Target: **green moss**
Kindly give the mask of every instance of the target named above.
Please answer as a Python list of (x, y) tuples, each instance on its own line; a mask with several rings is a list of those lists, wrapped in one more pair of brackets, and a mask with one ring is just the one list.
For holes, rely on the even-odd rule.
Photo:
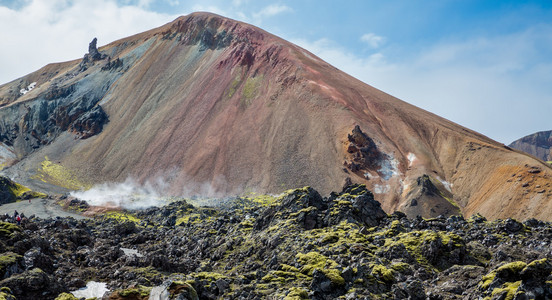
[(496, 272), (491, 272), (483, 276), (481, 281), (479, 284), (479, 286), (483, 289), (487, 289), (494, 280), (496, 277)]
[(300, 272), (307, 275), (312, 276), (313, 271), (315, 268), (321, 270), (326, 269), (337, 268), (337, 264), (334, 260), (329, 259), (321, 254), (316, 252), (310, 252), (305, 254), (301, 253), (297, 253), (296, 257), (303, 267), (300, 270)]
[(270, 195), (253, 193), (249, 193), (245, 199), (256, 205), (265, 206), (269, 206), (275, 202), (277, 198), (277, 197)]
[(405, 231), (404, 227), (400, 222), (399, 220), (393, 220), (390, 225), (390, 226), (389, 230), (384, 234), (389, 237), (390, 237), (398, 235), (400, 233)]
[(130, 221), (135, 223), (139, 223), (141, 220), (131, 213), (123, 211), (112, 211), (104, 214), (103, 217), (117, 220), (122, 221)]
[(176, 220), (176, 225), (179, 225), (183, 223), (199, 223), (196, 221), (200, 220), (200, 214), (198, 213), (191, 213), (193, 214), (188, 214)]
[(11, 252), (6, 252), (8, 253), (3, 253), (0, 257), (0, 274), (5, 274), (6, 270), (11, 266), (15, 264), (23, 258), (22, 256)]
[(382, 265), (371, 265), (372, 269), (371, 271), (372, 275), (381, 280), (389, 283), (394, 281), (395, 279), (394, 275), (394, 271), (393, 269), (389, 269)]
[(118, 292), (119, 296), (124, 297), (138, 297), (138, 296), (143, 298), (150, 295), (148, 294), (150, 293), (152, 288), (140, 285), (135, 287), (119, 291)]
[(252, 104), (252, 99), (257, 96), (261, 82), (262, 82), (263, 76), (258, 76), (256, 77), (249, 77), (246, 81), (242, 89), (242, 95), (241, 104), (247, 107)]
[(367, 193), (366, 185), (364, 184), (360, 184), (358, 185), (350, 191), (350, 194), (357, 195), (362, 195)]
[(295, 267), (285, 264), (282, 264), (280, 268), (282, 271), (293, 272), (299, 272), (299, 269)]
[(337, 242), (339, 239), (339, 237), (337, 233), (330, 233), (322, 238), (321, 242), (324, 244), (330, 243), (331, 244)]
[(228, 98), (231, 98), (234, 94), (238, 86), (241, 81), (241, 76), (240, 72), (238, 72), (231, 83), (227, 93)]
[(391, 265), (391, 268), (394, 270), (398, 272), (404, 272), (410, 269), (410, 265), (406, 263), (402, 262), (398, 262)]
[(44, 160), (41, 164), (41, 167), (36, 175), (31, 178), (37, 179), (42, 181), (72, 190), (85, 190), (90, 189), (92, 185), (83, 182), (79, 180), (75, 174), (61, 165), (51, 162), (46, 155)]
[(19, 198), (26, 192), (30, 192), (31, 190), (27, 187), (23, 186), (20, 184), (14, 182), (14, 185), (9, 187), (10, 192), (17, 198)]
[(79, 300), (75, 296), (69, 293), (61, 293), (54, 299), (57, 300)]
[(535, 269), (539, 269), (539, 266), (546, 265), (548, 260), (547, 258), (543, 258), (543, 259), (533, 261), (528, 264), (527, 265), (522, 271), (523, 272), (527, 270)]
[(295, 300), (308, 299), (308, 292), (302, 288), (292, 287), (289, 291), (284, 300)]
[(515, 261), (501, 266), (495, 270), (483, 276), (481, 281), (478, 285), (483, 289), (487, 289), (495, 279), (496, 277), (503, 278), (514, 277), (518, 275), (527, 265), (526, 263), (519, 261)]
[(346, 206), (352, 206), (352, 202), (349, 200), (334, 200), (334, 203), (335, 201), (337, 205)]
[(289, 218), (295, 218), (301, 214), (302, 213), (308, 213), (312, 211), (316, 210), (316, 207), (312, 206), (308, 206), (308, 207), (302, 209), (297, 211), (297, 212), (289, 214)]
[(341, 286), (345, 285), (345, 281), (343, 277), (342, 276), (342, 272), (337, 269), (323, 269), (322, 272), (329, 278), (333, 285), (337, 286)]
[(11, 289), (7, 287), (1, 287), (0, 290), (0, 300), (16, 300), (16, 299), (13, 295)]
[(503, 265), (496, 269), (496, 273), (503, 278), (506, 277), (518, 274), (528, 265), (524, 262), (520, 261), (516, 261), (514, 262), (508, 263), (504, 265)]
[(253, 227), (254, 223), (253, 225), (254, 219), (247, 219), (245, 220), (240, 223), (240, 227)]
[(504, 284), (501, 288), (497, 288), (492, 291), (492, 295), (493, 297), (505, 293), (503, 292), (507, 292), (505, 297), (504, 297), (500, 299), (509, 300), (513, 300), (517, 290), (521, 284), (521, 281), (517, 281), (515, 282), (508, 282)]
[(205, 280), (211, 281), (215, 281), (220, 279), (224, 279), (227, 277), (219, 273), (213, 272), (200, 272), (195, 275), (195, 277)]
[[(464, 243), (461, 237), (455, 234), (446, 232), (427, 230), (423, 230), (421, 231), (416, 231), (401, 233), (392, 238), (386, 238), (384, 246), (388, 248), (399, 244), (403, 244), (410, 254), (422, 265), (430, 266), (430, 265), (426, 258), (422, 255), (420, 247), (423, 243), (427, 243), (441, 240), (439, 241), (444, 245), (448, 245), (454, 247), (463, 247)], [(373, 236), (381, 235), (381, 233), (375, 233)], [(389, 232), (385, 234), (390, 234)]]
[(0, 237), (3, 238), (8, 238), (12, 236), (13, 234), (17, 232), (21, 232), (21, 228), (18, 226), (14, 224), (7, 222), (0, 222)]

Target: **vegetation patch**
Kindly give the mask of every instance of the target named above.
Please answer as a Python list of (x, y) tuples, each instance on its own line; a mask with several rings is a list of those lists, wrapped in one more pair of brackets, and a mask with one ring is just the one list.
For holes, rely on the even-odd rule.
[(57, 300), (79, 300), (75, 296), (70, 293), (61, 293), (54, 299)]
[(309, 252), (305, 254), (301, 253), (297, 253), (296, 257), (299, 262), (303, 266), (300, 270), (300, 272), (309, 276), (312, 276), (313, 270), (317, 269), (321, 270), (335, 268), (339, 265), (334, 261), (317, 252)]
[(295, 300), (308, 299), (308, 292), (304, 289), (295, 287), (291, 287), (289, 291), (284, 300)]
[(14, 233), (19, 232), (21, 232), (21, 227), (18, 226), (12, 223), (6, 222), (0, 222), (0, 237), (5, 239), (11, 237)]
[(107, 212), (101, 216), (110, 219), (114, 219), (120, 221), (130, 221), (135, 223), (139, 223), (141, 220), (135, 216), (135, 214), (129, 212), (123, 211), (109, 211), (111, 212)]
[(148, 299), (152, 288), (151, 287), (147, 287), (140, 285), (129, 288), (117, 291), (116, 290), (116, 294), (120, 297), (124, 299), (133, 299), (139, 300)]
[(46, 155), (45, 158), (41, 165), (40, 169), (38, 169), (38, 173), (31, 178), (36, 179), (62, 187), (72, 190), (86, 190), (91, 189), (92, 185), (80, 181), (74, 173), (61, 165), (62, 164), (57, 164), (49, 160), (49, 159)]
[(240, 102), (244, 107), (248, 107), (252, 104), (252, 100), (257, 96), (259, 92), (260, 84), (262, 83), (263, 77), (264, 76), (259, 76), (255, 77), (249, 77), (246, 81), (242, 88), (242, 97)]
[(516, 294), (517, 291), (522, 282), (521, 279), (520, 281), (512, 282), (508, 282), (504, 284), (503, 284), (501, 288), (496, 288), (492, 291), (491, 296), (492, 294), (492, 299), (496, 299), (497, 298), (507, 300), (512, 300)]
[(372, 275), (381, 280), (385, 282), (392, 282), (396, 279), (394, 275), (395, 271), (393, 269), (389, 269), (382, 265), (372, 265), (371, 267), (371, 271)]
[(11, 252), (3, 253), (0, 257), (0, 276), (2, 276), (5, 274), (9, 267), (17, 263), (22, 260), (23, 256)]

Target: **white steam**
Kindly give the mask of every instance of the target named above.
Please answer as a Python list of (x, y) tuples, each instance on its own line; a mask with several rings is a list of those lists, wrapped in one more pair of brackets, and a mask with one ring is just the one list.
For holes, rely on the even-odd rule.
[(106, 183), (97, 185), (86, 191), (74, 191), (69, 194), (79, 199), (87, 201), (91, 206), (106, 206), (121, 207), (129, 209), (136, 209), (145, 208), (153, 206), (157, 206), (165, 202), (162, 196), (162, 193), (166, 185), (163, 181), (148, 182), (143, 185), (130, 178), (121, 183)]
[(239, 194), (239, 191), (228, 192), (223, 188), (227, 187), (226, 181), (221, 177), (217, 177), (212, 182), (197, 183), (189, 179), (184, 180), (185, 184), (175, 191), (174, 184), (174, 177), (170, 176), (168, 177), (158, 177), (154, 180), (147, 181), (143, 184), (132, 178), (129, 178), (123, 182), (119, 183), (105, 183), (97, 185), (86, 191), (72, 191), (70, 195), (81, 200), (85, 200), (89, 205), (96, 206), (119, 207), (127, 209), (141, 209), (155, 206), (160, 207), (176, 200), (185, 199), (195, 204), (200, 204), (209, 203), (209, 205), (215, 205), (213, 201), (204, 202), (208, 198), (221, 198), (225, 196)]

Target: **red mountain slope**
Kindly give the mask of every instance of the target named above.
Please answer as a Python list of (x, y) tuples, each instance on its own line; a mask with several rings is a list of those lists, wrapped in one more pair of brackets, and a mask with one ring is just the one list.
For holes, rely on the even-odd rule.
[[(551, 219), (552, 204), (548, 201), (552, 194), (550, 166), (449, 121), (390, 96), (336, 69), (305, 50), (253, 26), (207, 13), (194, 13), (152, 30), (114, 42), (99, 49), (100, 56), (93, 55), (93, 48), (85, 59), (47, 66), (36, 72), (0, 87), (1, 116), (0, 138), (8, 173), (29, 172), (35, 184), (76, 182), (93, 183), (121, 181), (130, 176), (145, 180), (159, 176), (164, 177), (172, 193), (216, 191), (221, 194), (252, 191), (278, 193), (289, 188), (310, 185), (324, 193), (339, 189), (347, 182), (365, 182), (388, 212), (400, 209), (412, 215), (430, 216), (460, 212), (469, 215), (478, 212), (489, 218), (507, 217)], [(17, 91), (28, 86), (35, 81), (37, 87), (23, 95)]]

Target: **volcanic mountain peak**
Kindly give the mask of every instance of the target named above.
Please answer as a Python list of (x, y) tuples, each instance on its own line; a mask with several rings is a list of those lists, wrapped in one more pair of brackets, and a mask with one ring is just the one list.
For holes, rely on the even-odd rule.
[[(411, 214), (430, 215), (435, 203), (443, 205), (439, 212), (458, 211), (468, 215), (478, 212), (490, 218), (512, 216), (523, 218), (530, 216), (550, 218), (552, 207), (546, 200), (552, 195), (552, 187), (547, 183), (552, 175), (551, 169), (532, 158), (513, 151), (486, 137), (392, 97), (334, 68), (307, 51), (256, 27), (209, 13), (194, 13), (152, 30), (119, 40), (99, 48), (91, 43), (84, 59), (48, 65), (38, 71), (0, 87), (0, 157), (8, 174), (21, 178), (30, 187), (48, 190), (83, 188), (107, 181), (123, 181), (130, 177), (146, 182), (161, 177), (168, 187), (167, 193), (182, 195), (205, 193), (221, 195), (246, 191), (279, 193), (285, 189), (309, 185), (326, 194), (350, 183), (366, 183), (387, 212), (402, 208), (415, 198), (418, 204)], [(530, 174), (531, 167), (540, 167), (541, 173), (525, 180), (538, 183), (543, 188), (533, 189), (511, 179), (512, 174)], [(440, 193), (426, 194), (429, 181), (420, 180), (426, 174)], [(529, 201), (542, 204), (521, 209)]]

